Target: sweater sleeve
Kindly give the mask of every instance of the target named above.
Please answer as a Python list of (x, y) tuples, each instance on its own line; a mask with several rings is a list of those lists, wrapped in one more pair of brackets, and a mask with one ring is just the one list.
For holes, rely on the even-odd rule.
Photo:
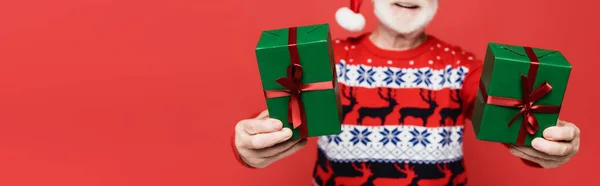
[(465, 112), (465, 119), (471, 121), (474, 107), (474, 104), (477, 97), (481, 73), (482, 69), (481, 65), (478, 65), (469, 72), (466, 77), (464, 82), (462, 91), (462, 95), (464, 99), (463, 105), (465, 106), (463, 112), (464, 114)]
[(465, 67), (469, 69), (464, 79), (461, 92), (461, 96), (463, 99), (463, 106), (464, 104), (463, 110), (464, 116), (468, 123), (471, 121), (473, 109), (474, 109), (474, 104), (477, 97), (480, 79), (482, 73), (483, 65), (483, 61), (473, 58), (471, 53), (466, 52), (465, 55), (461, 55), (460, 61), (465, 61)]

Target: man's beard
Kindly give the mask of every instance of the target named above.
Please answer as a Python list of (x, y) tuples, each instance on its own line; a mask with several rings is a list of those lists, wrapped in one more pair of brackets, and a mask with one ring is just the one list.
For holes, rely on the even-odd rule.
[(423, 29), (428, 25), (433, 18), (437, 11), (438, 5), (438, 0), (431, 1), (433, 3), (426, 7), (420, 7), (416, 16), (412, 18), (408, 19), (404, 19), (398, 15), (393, 15), (393, 7), (391, 7), (389, 1), (382, 1), (374, 0), (374, 13), (381, 23), (385, 26), (401, 34), (410, 34)]

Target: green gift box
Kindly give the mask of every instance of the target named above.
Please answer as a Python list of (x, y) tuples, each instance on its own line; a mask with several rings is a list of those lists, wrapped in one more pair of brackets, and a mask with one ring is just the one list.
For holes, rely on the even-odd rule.
[(341, 133), (341, 107), (338, 87), (330, 32), (328, 23), (263, 31), (259, 40), (255, 51), (263, 88), (265, 92), (266, 102), (270, 117), (282, 121), (284, 127), (292, 129), (293, 133), (292, 139), (337, 134)]
[(522, 46), (517, 46), (493, 43), (489, 43), (487, 49), (479, 87), (479, 94), (474, 106), (472, 125), (478, 140), (490, 141), (521, 145), (531, 146), (531, 141), (537, 137), (542, 137), (544, 129), (556, 125), (572, 67), (561, 52), (552, 50)]

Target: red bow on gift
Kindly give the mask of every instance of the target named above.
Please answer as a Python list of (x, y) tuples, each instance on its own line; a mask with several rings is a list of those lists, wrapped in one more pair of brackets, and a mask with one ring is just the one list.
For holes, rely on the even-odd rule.
[[(540, 85), (534, 90), (532, 91), (529, 85), (531, 83), (525, 75), (521, 75), (522, 88), (523, 88), (521, 100), (509, 98), (490, 96), (486, 95), (482, 90), (482, 95), (485, 101), (489, 104), (507, 107), (520, 108), (521, 110), (509, 121), (508, 126), (511, 126), (516, 119), (523, 114), (522, 129), (524, 126), (529, 134), (534, 134), (537, 132), (539, 125), (537, 120), (535, 116), (534, 117), (534, 112), (543, 113), (556, 113), (560, 111), (560, 106), (540, 105), (534, 105), (534, 103), (543, 97), (550, 92), (552, 88), (551, 85), (545, 82)], [(524, 138), (521, 140), (517, 140), (519, 144), (523, 144)], [(524, 131), (520, 130), (519, 139), (522, 136)]]
[(288, 120), (293, 123), (293, 127), (296, 128), (300, 126), (301, 124), (306, 123), (304, 107), (301, 97), (302, 92), (320, 90), (325, 90), (333, 88), (333, 82), (331, 81), (321, 82), (302, 85), (302, 77), (303, 73), (302, 66), (298, 64), (291, 64), (287, 70), (287, 77), (283, 77), (276, 80), (276, 82), (285, 88), (287, 90), (271, 90), (265, 91), (265, 96), (268, 98), (276, 98), (280, 97), (291, 96), (290, 99), (288, 109)]

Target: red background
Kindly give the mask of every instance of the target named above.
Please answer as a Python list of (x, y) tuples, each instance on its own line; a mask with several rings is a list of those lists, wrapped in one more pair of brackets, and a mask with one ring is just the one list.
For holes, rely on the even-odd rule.
[[(240, 167), (231, 155), (229, 141), (233, 126), (238, 120), (265, 107), (253, 51), (260, 32), (265, 29), (317, 23), (332, 23), (334, 37), (342, 38), (352, 34), (340, 29), (334, 22), (334, 10), (349, 3), (344, 0), (314, 0), (292, 1), (270, 0), (164, 1), (120, 0), (13, 0), (0, 1), (0, 186), (39, 185), (49, 186), (140, 185), (148, 186), (161, 185), (309, 185), (316, 153), (315, 139), (302, 151), (265, 169), (250, 170)], [(597, 83), (599, 30), (596, 23), (598, 3), (592, 0), (567, 2), (560, 0), (515, 0), (493, 1), (469, 0), (441, 1), (439, 12), (430, 28), (431, 33), (451, 43), (458, 44), (482, 57), (488, 41), (526, 45), (562, 50), (574, 67), (561, 118), (577, 123), (583, 132), (581, 152), (560, 169), (544, 170), (528, 168), (500, 145), (475, 140), (471, 127), (467, 127), (464, 149), (471, 185), (599, 185), (595, 175), (599, 150), (598, 140), (592, 137), (600, 128), (596, 122), (598, 98), (590, 98), (600, 93), (586, 86)], [(374, 28), (375, 22), (370, 1), (366, 1), (362, 9), (368, 18), (368, 28)]]

